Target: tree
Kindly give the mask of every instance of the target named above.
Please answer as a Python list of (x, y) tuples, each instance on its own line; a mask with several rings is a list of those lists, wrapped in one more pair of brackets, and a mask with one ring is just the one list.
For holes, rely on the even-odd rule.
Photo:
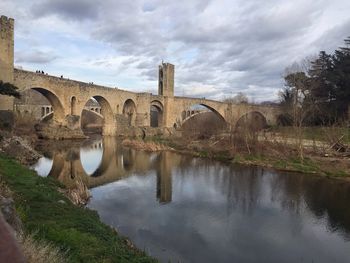
[(324, 51), (321, 51), (318, 56), (315, 60), (311, 61), (311, 68), (307, 71), (310, 78), (310, 93), (309, 95), (317, 106), (314, 108), (318, 111), (314, 112), (311, 119), (310, 117), (309, 123), (313, 125), (318, 124), (332, 123), (336, 120), (335, 99), (335, 92), (333, 83), (329, 80), (333, 70), (333, 63), (332, 56), (328, 54)]
[(314, 103), (312, 96), (310, 96), (311, 92), (311, 87), (310, 77), (305, 73), (306, 65), (305, 60), (303, 64), (299, 64), (295, 63), (290, 67), (286, 69), (284, 77), (285, 83), (285, 91), (281, 94), (282, 98), (281, 104), (285, 106), (286, 112), (291, 117), (293, 125), (294, 131), (297, 137), (297, 142), (299, 157), (302, 161), (304, 157), (303, 148), (303, 132), (302, 128), (306, 119), (314, 109), (315, 104)]
[(0, 94), (3, 95), (12, 96), (16, 98), (20, 98), (21, 96), (19, 92), (17, 90), (18, 88), (12, 84), (7, 82), (5, 84), (4, 82), (0, 80)]
[(350, 36), (344, 40), (346, 46), (339, 49), (335, 51), (333, 58), (333, 64), (334, 64), (332, 73), (330, 76), (330, 81), (333, 83), (334, 87), (337, 114), (340, 119), (346, 119), (349, 113), (350, 97)]
[(293, 125), (292, 113), (293, 101), (293, 97), (294, 97), (293, 93), (293, 89), (289, 87), (285, 87), (282, 91), (279, 92), (280, 102), (280, 106), (282, 110), (282, 112), (278, 117), (278, 123), (283, 126), (289, 126)]
[(242, 92), (238, 92), (235, 96), (224, 99), (224, 102), (228, 103), (237, 104), (247, 104), (248, 102), (248, 97)]

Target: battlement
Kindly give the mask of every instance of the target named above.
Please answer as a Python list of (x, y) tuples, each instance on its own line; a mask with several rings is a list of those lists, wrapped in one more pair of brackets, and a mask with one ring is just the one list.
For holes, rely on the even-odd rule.
[(3, 39), (7, 39), (11, 41), (13, 39), (14, 31), (14, 20), (13, 18), (9, 18), (5, 16), (1, 16), (0, 19), (0, 37)]

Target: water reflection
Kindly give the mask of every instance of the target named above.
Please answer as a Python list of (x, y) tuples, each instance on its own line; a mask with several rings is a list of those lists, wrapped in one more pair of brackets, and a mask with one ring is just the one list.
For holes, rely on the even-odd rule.
[[(176, 262), (347, 262), (350, 257), (350, 187), (348, 183), (306, 175), (270, 172), (256, 167), (242, 167), (183, 156), (169, 152), (147, 153), (121, 147), (115, 139), (106, 137), (97, 141), (88, 141), (81, 145), (50, 149), (45, 147), (46, 154), (54, 161), (49, 175), (57, 178), (70, 188), (78, 177), (91, 189), (93, 196), (89, 207), (97, 210), (104, 222), (118, 228), (121, 233), (131, 238), (136, 244), (166, 263), (169, 259)], [(89, 158), (100, 161), (94, 163), (95, 171), (87, 172), (85, 150), (90, 150)], [(48, 167), (38, 162), (37, 171)]]
[(98, 140), (90, 144), (84, 145), (83, 144), (80, 150), (80, 158), (84, 169), (88, 175), (92, 175), (97, 169), (100, 165), (102, 160), (103, 147), (102, 140)]
[(82, 143), (57, 149), (56, 145), (46, 146), (45, 155), (52, 158), (45, 157), (41, 158), (33, 168), (42, 176), (49, 176), (57, 179), (69, 188), (74, 188), (76, 180), (80, 180), (89, 188), (91, 188), (110, 183), (132, 175), (136, 173), (141, 174), (150, 171), (156, 171), (157, 175), (157, 186), (156, 195), (160, 203), (166, 203), (171, 201), (171, 171), (169, 168), (167, 154), (170, 153), (163, 152), (150, 154), (121, 147), (116, 139), (112, 137), (104, 137), (100, 139), (92, 141), (88, 140)]

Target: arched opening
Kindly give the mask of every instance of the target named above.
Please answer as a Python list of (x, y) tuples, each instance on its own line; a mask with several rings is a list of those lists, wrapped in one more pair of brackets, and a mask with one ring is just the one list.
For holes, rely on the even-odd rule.
[(81, 127), (85, 135), (100, 134), (109, 134), (109, 127), (114, 127), (115, 125), (112, 108), (109, 103), (104, 97), (100, 96), (93, 96), (85, 104), (81, 114)]
[(64, 121), (65, 116), (63, 107), (58, 97), (52, 92), (46, 89), (42, 88), (29, 88), (21, 92), (21, 99), (14, 99), (14, 106), (16, 114), (16, 129), (20, 132), (22, 131), (27, 134), (31, 133), (35, 133), (34, 125), (43, 122), (54, 121), (61, 123)]
[[(38, 99), (43, 103), (49, 102), (49, 105), (44, 106), (46, 107), (45, 114), (47, 115), (53, 112), (53, 120), (59, 122), (63, 122), (65, 117), (64, 109), (61, 102), (57, 96), (52, 92), (44, 88), (32, 88), (32, 90), (37, 92), (43, 96), (46, 100), (46, 101), (41, 97), (40, 99), (35, 95), (37, 99)], [(33, 98), (27, 98), (32, 101), (36, 99)]]
[(71, 99), (71, 115), (76, 115), (76, 98), (74, 95)]
[(124, 104), (123, 107), (123, 114), (126, 119), (127, 119), (127, 125), (130, 126), (135, 126), (136, 120), (136, 105), (133, 100), (129, 99), (127, 99)]
[(191, 106), (187, 109), (182, 112), (180, 117), (177, 121), (176, 126), (182, 130), (184, 136), (188, 138), (205, 139), (209, 138), (214, 135), (219, 134), (225, 130), (227, 126), (225, 119), (214, 109), (207, 105), (201, 104), (196, 104)]
[(248, 153), (254, 152), (259, 150), (259, 131), (263, 129), (267, 126), (266, 118), (261, 113), (256, 111), (252, 111), (245, 114), (239, 118), (235, 125), (233, 140), (233, 144), (236, 150), (241, 151), (248, 151)]
[(252, 111), (240, 117), (235, 126), (236, 130), (247, 130), (253, 132), (255, 132), (263, 129), (267, 127), (267, 122), (265, 116), (261, 113), (256, 111)]
[(153, 127), (162, 127), (163, 125), (163, 104), (159, 101), (156, 100), (151, 102), (150, 111), (150, 126)]

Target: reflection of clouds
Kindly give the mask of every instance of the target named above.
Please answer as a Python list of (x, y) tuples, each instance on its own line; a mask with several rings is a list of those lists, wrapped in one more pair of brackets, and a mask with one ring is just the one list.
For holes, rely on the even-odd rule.
[[(281, 175), (251, 168), (234, 167), (194, 158), (188, 166), (172, 169), (172, 202), (162, 206), (156, 202), (155, 194), (156, 174), (152, 171), (142, 176), (135, 175), (111, 184), (92, 189), (93, 198), (89, 206), (98, 211), (103, 221), (117, 227), (121, 233), (131, 238), (137, 245), (166, 262), (170, 258), (175, 262), (257, 262), (297, 262), (301, 260), (308, 262), (344, 262), (350, 255), (349, 246), (337, 230), (331, 233), (327, 229), (327, 217), (317, 218), (306, 205), (299, 205), (297, 209), (288, 203), (295, 203), (303, 193), (298, 185), (291, 186), (300, 191), (299, 196), (290, 190), (285, 192), (282, 185), (289, 181), (288, 175)], [(277, 184), (282, 188), (276, 191)]]
[(80, 159), (83, 167), (86, 173), (89, 175), (93, 174), (94, 171), (96, 171), (100, 164), (102, 160), (103, 154), (103, 149), (98, 142), (97, 140), (97, 142), (91, 144), (90, 147), (82, 147), (80, 150)]
[[(118, 228), (121, 233), (130, 237), (137, 245), (166, 262), (169, 258), (183, 262), (262, 262), (297, 262), (303, 260), (307, 262), (341, 262), (350, 257), (349, 246), (350, 214), (348, 203), (350, 196), (349, 185), (308, 176), (267, 172), (260, 168), (235, 166), (207, 160), (165, 152), (154, 154), (111, 147), (114, 150), (103, 149), (108, 161), (100, 169), (101, 175), (96, 177), (86, 176), (90, 181), (103, 179), (97, 184), (91, 183), (91, 186), (102, 185), (91, 190), (93, 195), (89, 206), (98, 211), (103, 221)], [(102, 154), (101, 147), (92, 147), (87, 146), (81, 149), (82, 162), (85, 169), (97, 167), (96, 163)], [(79, 151), (68, 149), (59, 160), (66, 161), (70, 164), (76, 162)], [(128, 169), (124, 170), (121, 166), (109, 166), (114, 155), (128, 163)], [(161, 190), (168, 199), (160, 205), (157, 199)], [(51, 166), (49, 158), (36, 165), (42, 168)], [(115, 176), (117, 167), (121, 168), (122, 176)]]
[(53, 163), (52, 159), (47, 158), (45, 157), (41, 157), (36, 164), (32, 165), (31, 168), (35, 170), (38, 174), (39, 175), (45, 177), (48, 175), (51, 169)]

